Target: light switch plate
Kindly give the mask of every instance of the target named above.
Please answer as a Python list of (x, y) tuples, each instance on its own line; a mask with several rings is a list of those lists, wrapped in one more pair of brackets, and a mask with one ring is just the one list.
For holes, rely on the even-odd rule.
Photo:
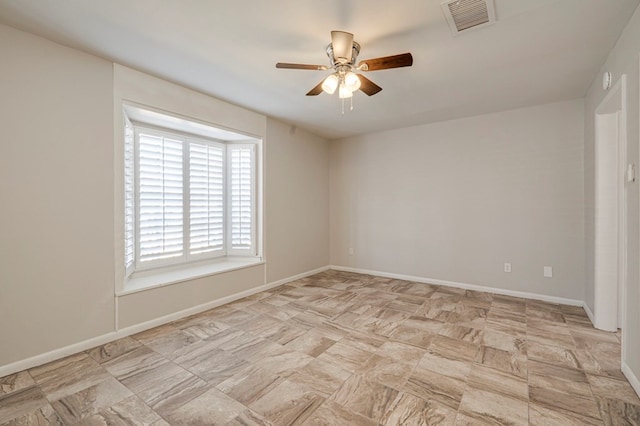
[(551, 266), (544, 266), (544, 270), (543, 273), (544, 277), (549, 278), (553, 277), (553, 270)]
[(627, 171), (627, 182), (630, 183), (635, 182), (636, 176), (635, 168), (635, 164), (628, 164)]

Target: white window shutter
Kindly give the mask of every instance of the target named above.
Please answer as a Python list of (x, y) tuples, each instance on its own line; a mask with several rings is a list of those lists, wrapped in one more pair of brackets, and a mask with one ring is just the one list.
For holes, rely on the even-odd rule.
[(196, 255), (204, 253), (220, 252), (224, 251), (224, 220), (225, 152), (223, 145), (218, 145), (190, 142), (189, 147), (189, 182), (190, 204), (190, 240), (189, 247), (190, 255)]
[(135, 161), (134, 148), (135, 144), (134, 129), (129, 119), (125, 114), (124, 119), (124, 215), (125, 213), (124, 222), (125, 227), (124, 232), (124, 257), (126, 274), (128, 275), (132, 272), (135, 260), (135, 180), (134, 167)]
[(255, 226), (253, 218), (255, 206), (254, 173), (254, 166), (255, 158), (253, 145), (228, 145), (229, 156), (230, 182), (229, 188), (230, 234), (230, 252), (251, 253), (255, 252)]
[(183, 143), (178, 140), (158, 135), (141, 132), (139, 136), (139, 166), (138, 171), (139, 187), (139, 263), (177, 257), (184, 255), (183, 204)]

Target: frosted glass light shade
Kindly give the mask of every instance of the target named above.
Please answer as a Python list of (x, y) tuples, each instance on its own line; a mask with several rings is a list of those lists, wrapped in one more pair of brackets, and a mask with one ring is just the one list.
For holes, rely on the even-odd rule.
[(361, 84), (361, 82), (359, 78), (355, 73), (351, 72), (347, 72), (345, 76), (345, 85), (351, 92), (355, 92), (356, 91), (360, 88)]
[(333, 94), (338, 86), (339, 80), (337, 75), (333, 74), (331, 74), (324, 80), (321, 87), (322, 87), (323, 91), (329, 94)]
[(339, 90), (339, 98), (342, 99), (349, 98), (353, 96), (353, 93), (344, 83), (340, 85)]

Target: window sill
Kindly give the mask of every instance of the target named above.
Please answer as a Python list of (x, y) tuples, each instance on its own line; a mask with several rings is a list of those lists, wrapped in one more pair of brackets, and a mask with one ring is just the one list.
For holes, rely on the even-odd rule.
[(182, 282), (204, 277), (233, 271), (266, 263), (259, 257), (248, 258), (228, 257), (214, 262), (198, 263), (191, 265), (183, 266), (178, 269), (174, 269), (149, 272), (135, 273), (125, 281), (122, 291), (116, 292), (116, 296), (122, 296)]

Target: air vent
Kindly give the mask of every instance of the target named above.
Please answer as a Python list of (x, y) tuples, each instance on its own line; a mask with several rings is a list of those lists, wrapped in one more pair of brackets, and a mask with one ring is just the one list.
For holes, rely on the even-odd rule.
[(453, 34), (457, 35), (462, 32), (490, 25), (495, 22), (495, 12), (493, 0), (446, 0), (441, 4), (446, 19)]

